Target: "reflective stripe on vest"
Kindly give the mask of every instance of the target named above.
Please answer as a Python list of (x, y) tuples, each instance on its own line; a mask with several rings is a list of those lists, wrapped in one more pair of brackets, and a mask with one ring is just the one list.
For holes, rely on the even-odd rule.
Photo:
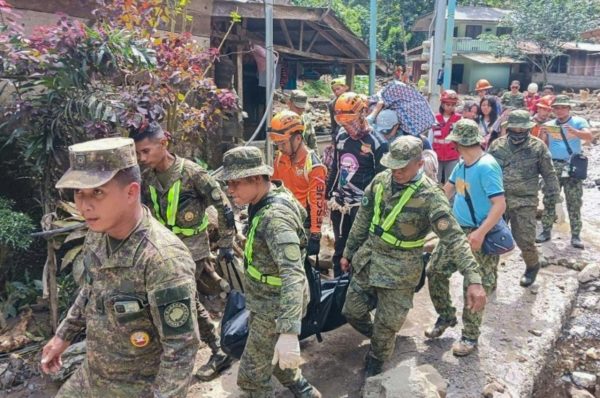
[[(162, 216), (157, 191), (155, 187), (150, 185), (149, 188), (151, 198), (155, 214), (158, 221), (162, 224), (170, 228), (173, 233), (183, 235), (187, 237), (199, 234), (205, 231), (209, 224), (208, 216), (205, 214), (201, 224), (195, 228), (183, 228), (176, 225), (176, 217), (178, 208), (181, 185), (181, 179), (178, 179), (168, 191), (167, 202), (167, 208), (166, 212), (167, 218), (166, 223)], [(183, 160), (179, 169), (179, 174), (181, 174), (183, 167)]]
[(416, 241), (401, 241), (387, 231), (389, 231), (404, 207), (424, 180), (424, 175), (415, 183), (408, 187), (390, 213), (380, 226), (381, 212), (381, 205), (383, 194), (383, 184), (377, 184), (375, 191), (374, 213), (370, 228), (370, 232), (378, 236), (387, 243), (393, 246), (405, 249), (411, 249), (424, 247), (425, 239), (421, 239)]
[(281, 286), (282, 284), (281, 278), (277, 276), (265, 275), (261, 273), (258, 269), (253, 266), (253, 246), (256, 230), (265, 210), (271, 206), (265, 206), (259, 213), (254, 216), (248, 235), (244, 250), (244, 255), (246, 266), (246, 273), (254, 279), (263, 283), (273, 286)]

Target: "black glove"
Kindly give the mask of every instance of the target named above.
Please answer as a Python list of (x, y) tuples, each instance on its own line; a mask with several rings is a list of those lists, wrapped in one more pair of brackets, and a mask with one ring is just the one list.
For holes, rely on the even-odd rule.
[(226, 248), (219, 248), (218, 257), (219, 259), (223, 259), (227, 262), (232, 262), (234, 259), (234, 253), (233, 248), (229, 247), (224, 247)]
[(318, 254), (320, 250), (320, 246), (321, 234), (319, 233), (311, 233), (309, 240), (308, 239), (307, 255), (318, 255)]

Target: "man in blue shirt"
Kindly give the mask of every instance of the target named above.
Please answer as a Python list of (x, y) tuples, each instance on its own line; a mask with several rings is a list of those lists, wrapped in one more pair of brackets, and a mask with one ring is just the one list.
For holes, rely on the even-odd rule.
[[(444, 188), (447, 198), (454, 197), (453, 214), (467, 235), (473, 253), (480, 266), (479, 270), (482, 280), (482, 284), (488, 296), (496, 289), (497, 268), (500, 256), (484, 254), (481, 249), (485, 236), (500, 220), (506, 208), (501, 167), (492, 156), (485, 153), (481, 147), (482, 139), (476, 122), (468, 119), (462, 119), (455, 124), (452, 133), (445, 138), (454, 142), (463, 160), (456, 166)], [(439, 316), (434, 326), (425, 332), (426, 337), (433, 338), (441, 336), (447, 328), (457, 324), (456, 310), (452, 305), (449, 289), (449, 279), (458, 268), (447, 256), (448, 248), (439, 243), (434, 250), (427, 272), (431, 300)], [(467, 356), (476, 349), (483, 315), (483, 311), (474, 313), (465, 306), (463, 310), (463, 324), (462, 339), (452, 347), (454, 356)], [(466, 198), (468, 193), (474, 210), (472, 215)]]
[[(559, 181), (560, 187), (564, 189), (571, 230), (571, 245), (582, 250), (584, 246), (580, 236), (582, 226), (581, 217), (582, 196), (583, 196), (582, 180), (568, 176), (569, 168), (570, 154), (560, 131), (555, 128), (561, 128), (574, 155), (582, 152), (582, 141), (591, 141), (593, 137), (587, 121), (580, 117), (570, 115), (572, 104), (568, 96), (564, 95), (558, 95), (552, 105), (556, 118), (543, 126), (549, 126), (543, 130), (548, 138), (548, 146), (553, 159), (554, 167)], [(544, 212), (542, 218), (542, 225), (543, 229), (536, 239), (537, 244), (551, 240), (551, 230), (556, 217), (556, 211), (549, 198), (544, 197)]]

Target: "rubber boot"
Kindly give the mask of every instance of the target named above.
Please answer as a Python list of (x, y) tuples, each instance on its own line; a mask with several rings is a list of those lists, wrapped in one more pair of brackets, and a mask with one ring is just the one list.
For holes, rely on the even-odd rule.
[(579, 236), (580, 235), (572, 235), (571, 241), (571, 245), (575, 248), (582, 249), (584, 249), (584, 245), (582, 241)]
[(544, 229), (536, 238), (536, 243), (541, 243), (549, 241), (551, 238), (551, 230), (547, 229)]
[(520, 285), (523, 287), (529, 287), (535, 282), (537, 274), (540, 268), (539, 264), (531, 268), (526, 269), (525, 274), (521, 277), (520, 281)]
[(287, 386), (288, 388), (293, 394), (295, 398), (321, 398), (321, 393), (302, 376), (296, 383), (290, 386)]
[(446, 319), (439, 316), (434, 326), (424, 332), (425, 336), (430, 339), (440, 337), (444, 333), (447, 328), (456, 326), (457, 322), (457, 318), (455, 317), (451, 319)]
[(365, 379), (379, 374), (382, 373), (383, 366), (384, 362), (374, 357), (369, 353), (366, 358), (365, 371)]
[(210, 342), (209, 345), (212, 351), (212, 354), (208, 362), (200, 367), (197, 371), (195, 375), (199, 380), (204, 381), (209, 381), (219, 376), (221, 372), (231, 366), (233, 359), (220, 349), (220, 345), (216, 342)]

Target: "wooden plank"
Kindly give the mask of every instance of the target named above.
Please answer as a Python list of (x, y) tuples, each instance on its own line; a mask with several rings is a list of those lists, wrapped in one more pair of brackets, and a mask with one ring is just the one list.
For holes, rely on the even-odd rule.
[[(214, 1), (212, 17), (225, 17), (229, 18), (231, 11), (237, 11), (243, 18), (260, 19), (264, 19), (264, 3), (243, 3), (235, 1)], [(320, 8), (313, 8), (279, 5), (273, 5), (273, 11), (274, 19), (301, 20), (305, 20), (318, 21), (321, 17), (322, 13), (324, 9)]]
[(303, 49), (304, 29), (304, 21), (301, 21), (300, 24), (299, 44), (299, 46), (298, 47), (301, 52)]
[(315, 31), (315, 33), (307, 49), (306, 48), (306, 52), (310, 52), (313, 46), (320, 35), (320, 33), (319, 31)]
[(58, 291), (56, 274), (57, 272), (56, 256), (54, 251), (52, 239), (48, 239), (47, 244), (47, 277), (51, 323), (52, 331), (55, 332), (58, 326)]
[[(359, 58), (362, 56), (359, 54), (357, 54), (347, 49), (339, 43), (337, 41), (333, 36), (324, 30), (317, 24), (311, 22), (307, 22), (308, 25), (315, 30), (332, 45), (336, 48), (341, 52), (350, 58)], [(367, 70), (366, 66), (361, 64), (359, 66), (366, 74)]]
[(354, 91), (354, 83), (355, 69), (355, 65), (353, 62), (352, 64), (348, 64), (346, 67), (346, 85), (349, 87), (350, 91)]
[(294, 46), (290, 36), (287, 28), (286, 21), (282, 19), (279, 19), (279, 23), (282, 30), (286, 39), (287, 43), (290, 48), (294, 48)]
[(328, 61), (342, 63), (353, 63), (364, 62), (364, 60), (350, 59), (319, 54), (305, 51), (302, 51), (284, 46), (278, 45), (274, 45), (273, 48), (277, 51), (283, 53), (304, 57), (310, 59), (324, 61)]

